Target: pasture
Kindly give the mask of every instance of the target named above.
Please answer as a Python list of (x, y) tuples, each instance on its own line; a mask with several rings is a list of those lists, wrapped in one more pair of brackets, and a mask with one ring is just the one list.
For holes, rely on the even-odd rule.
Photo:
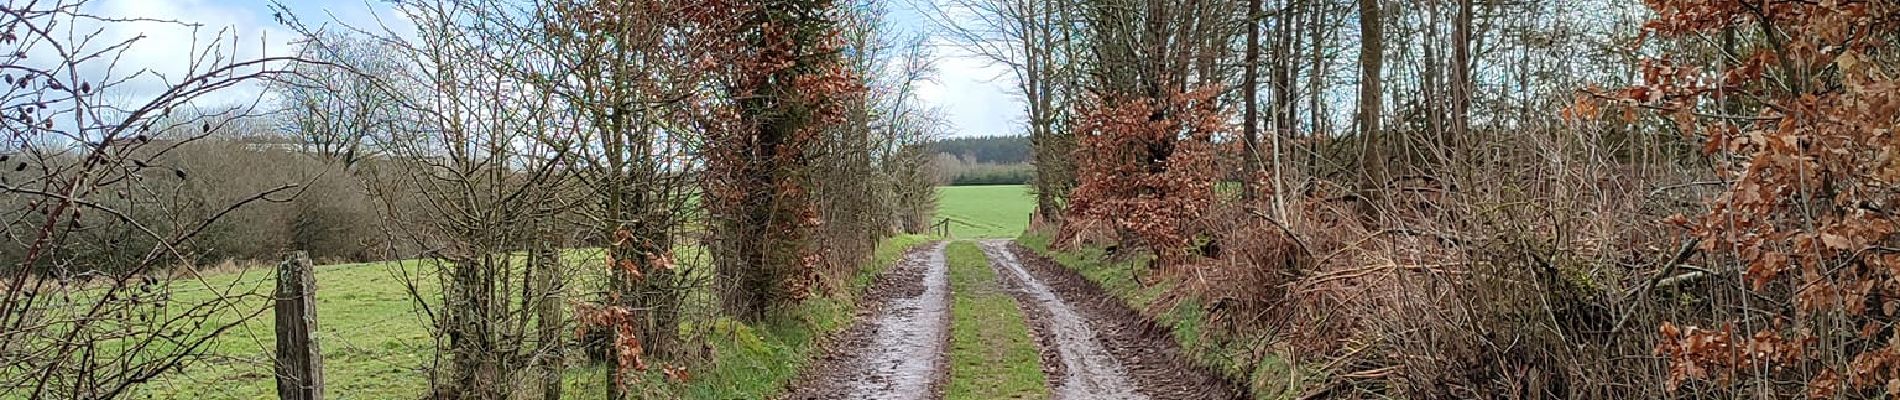
[(1021, 235), (1027, 227), (1030, 215), (1035, 210), (1034, 196), (1026, 186), (950, 186), (938, 188), (939, 201), (935, 221), (948, 219), (952, 236), (959, 239), (984, 238), (1011, 238)]
[[(404, 281), (414, 280), (427, 297), (440, 286), (420, 261), (403, 261), (318, 266), (316, 274), (319, 324), (317, 338), (323, 354), (327, 396), (334, 399), (415, 399), (427, 393), (428, 371), (435, 344), (428, 331), (428, 322), (412, 298)], [(648, 398), (724, 399), (768, 397), (801, 367), (815, 338), (838, 328), (851, 319), (850, 295), (836, 294), (812, 298), (784, 315), (758, 324), (741, 324), (721, 317), (708, 325), (682, 327), (683, 334), (703, 338), (712, 351), (712, 360), (691, 367), (692, 378), (685, 382), (670, 382), (657, 373), (645, 374), (633, 390)], [(272, 269), (257, 268), (174, 282), (174, 295), (183, 300), (199, 301), (210, 296), (241, 296), (246, 299), (220, 318), (235, 319), (262, 310), (235, 329), (217, 337), (206, 351), (212, 360), (184, 367), (182, 372), (143, 386), (138, 398), (167, 399), (254, 399), (275, 397), (275, 383), (272, 376), (273, 324), (266, 302), (274, 284)], [(605, 397), (604, 366), (585, 361), (574, 348), (567, 368), (565, 398), (594, 399)], [(854, 289), (869, 283), (869, 278), (900, 257), (904, 249), (929, 239), (922, 236), (907, 235), (888, 239), (879, 244), (872, 266), (867, 267), (851, 285)], [(605, 264), (598, 250), (574, 250), (565, 255), (568, 261), (585, 265)], [(583, 284), (568, 288), (576, 298), (598, 288)]]

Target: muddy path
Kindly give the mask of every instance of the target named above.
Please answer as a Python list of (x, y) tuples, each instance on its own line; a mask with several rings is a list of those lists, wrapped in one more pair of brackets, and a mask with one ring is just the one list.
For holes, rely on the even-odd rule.
[(1007, 240), (987, 240), (980, 244), (1000, 279), (1018, 300), (1037, 338), (1054, 400), (1100, 399), (1125, 400), (1168, 399), (1238, 399), (1246, 396), (1239, 386), (1223, 380), (1210, 370), (1190, 364), (1165, 330), (1144, 318), (1081, 276)]
[(882, 275), (859, 299), (858, 313), (852, 325), (825, 340), (821, 355), (794, 379), (783, 399), (890, 399), (901, 400), (938, 398), (946, 376), (946, 352), (951, 301), (944, 250), (945, 241), (913, 248), (900, 262)]

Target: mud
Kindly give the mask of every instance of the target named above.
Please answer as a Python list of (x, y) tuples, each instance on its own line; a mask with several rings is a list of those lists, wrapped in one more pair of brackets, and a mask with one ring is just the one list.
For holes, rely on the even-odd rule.
[(1240, 387), (1224, 380), (1211, 370), (1190, 363), (1166, 330), (1140, 315), (1078, 274), (1005, 240), (982, 241), (982, 247), (1002, 281), (1022, 307), (1035, 333), (1054, 398), (1058, 400), (1100, 399), (1133, 400), (1156, 399), (1242, 399), (1246, 395)]
[(900, 400), (940, 398), (947, 371), (945, 356), (949, 337), (950, 295), (943, 241), (911, 250), (900, 263), (882, 275), (859, 299), (859, 311), (852, 325), (825, 340), (823, 353), (794, 380), (783, 399), (889, 399)]

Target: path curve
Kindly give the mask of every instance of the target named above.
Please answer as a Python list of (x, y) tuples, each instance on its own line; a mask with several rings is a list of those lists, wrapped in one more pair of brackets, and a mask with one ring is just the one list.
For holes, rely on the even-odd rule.
[(857, 321), (829, 341), (825, 355), (806, 370), (787, 392), (786, 399), (872, 399), (917, 400), (937, 398), (946, 374), (945, 352), (947, 348), (950, 307), (945, 242), (937, 242), (909, 252), (904, 259), (880, 277), (860, 300), (861, 304)]

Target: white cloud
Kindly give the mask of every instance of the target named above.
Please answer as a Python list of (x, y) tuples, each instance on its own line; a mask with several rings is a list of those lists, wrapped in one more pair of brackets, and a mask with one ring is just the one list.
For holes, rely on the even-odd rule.
[(1005, 66), (996, 65), (958, 50), (945, 48), (937, 60), (938, 79), (920, 86), (918, 93), (920, 99), (943, 110), (953, 127), (953, 136), (978, 136), (1022, 133), (1024, 112), (1021, 97), (1014, 88), (1013, 76)]
[[(936, 80), (919, 85), (918, 96), (920, 100), (943, 111), (951, 127), (951, 136), (972, 136), (1018, 134), (1025, 133), (1023, 104), (1010, 70), (1006, 66), (993, 64), (989, 60), (971, 54), (938, 38), (935, 50)], [(892, 15), (896, 22), (909, 30), (928, 33), (936, 28), (925, 13), (935, 13), (930, 7), (918, 3), (943, 0), (891, 0), (895, 6)]]
[[(295, 51), (291, 42), (297, 37), (264, 15), (259, 4), (255, 10), (236, 5), (205, 0), (105, 0), (90, 5), (98, 15), (109, 18), (143, 19), (141, 21), (104, 23), (101, 36), (90, 45), (97, 49), (127, 40), (137, 39), (122, 55), (116, 66), (111, 66), (110, 77), (123, 78), (144, 70), (150, 74), (116, 88), (113, 94), (135, 99), (149, 98), (169, 84), (174, 84), (192, 74), (202, 74), (227, 62), (263, 57), (292, 55)], [(204, 100), (211, 103), (247, 102), (256, 98), (263, 90), (257, 85), (246, 85), (219, 92)], [(106, 77), (106, 63), (99, 63), (83, 74), (101, 78)]]
[[(292, 55), (297, 35), (276, 22), (263, 2), (220, 0), (99, 0), (88, 6), (101, 16), (176, 21), (197, 27), (165, 22), (120, 22), (108, 24), (93, 46), (97, 47), (143, 35), (114, 68), (113, 76), (121, 78), (144, 68), (175, 82), (192, 69), (193, 50), (220, 45), (225, 57), (245, 58)], [(1022, 104), (1007, 66), (995, 65), (981, 58), (970, 56), (951, 46), (942, 46), (938, 52), (936, 80), (923, 83), (918, 89), (919, 99), (942, 110), (955, 136), (1014, 134), (1023, 132)], [(410, 23), (384, 5), (346, 1), (340, 2), (289, 2), (285, 4), (307, 24), (333, 26), (339, 23), (373, 31), (383, 31), (379, 24), (388, 24), (397, 36), (407, 36)], [(156, 76), (149, 76), (116, 88), (114, 95), (129, 99), (147, 99), (165, 86)], [(229, 103), (255, 101), (263, 89), (257, 84), (222, 91), (202, 103)], [(929, 29), (927, 21), (913, 15), (900, 15), (903, 24), (912, 29)], [(84, 75), (102, 77), (105, 63), (99, 63)], [(198, 72), (209, 66), (199, 65)], [(83, 27), (75, 32), (90, 31)]]

